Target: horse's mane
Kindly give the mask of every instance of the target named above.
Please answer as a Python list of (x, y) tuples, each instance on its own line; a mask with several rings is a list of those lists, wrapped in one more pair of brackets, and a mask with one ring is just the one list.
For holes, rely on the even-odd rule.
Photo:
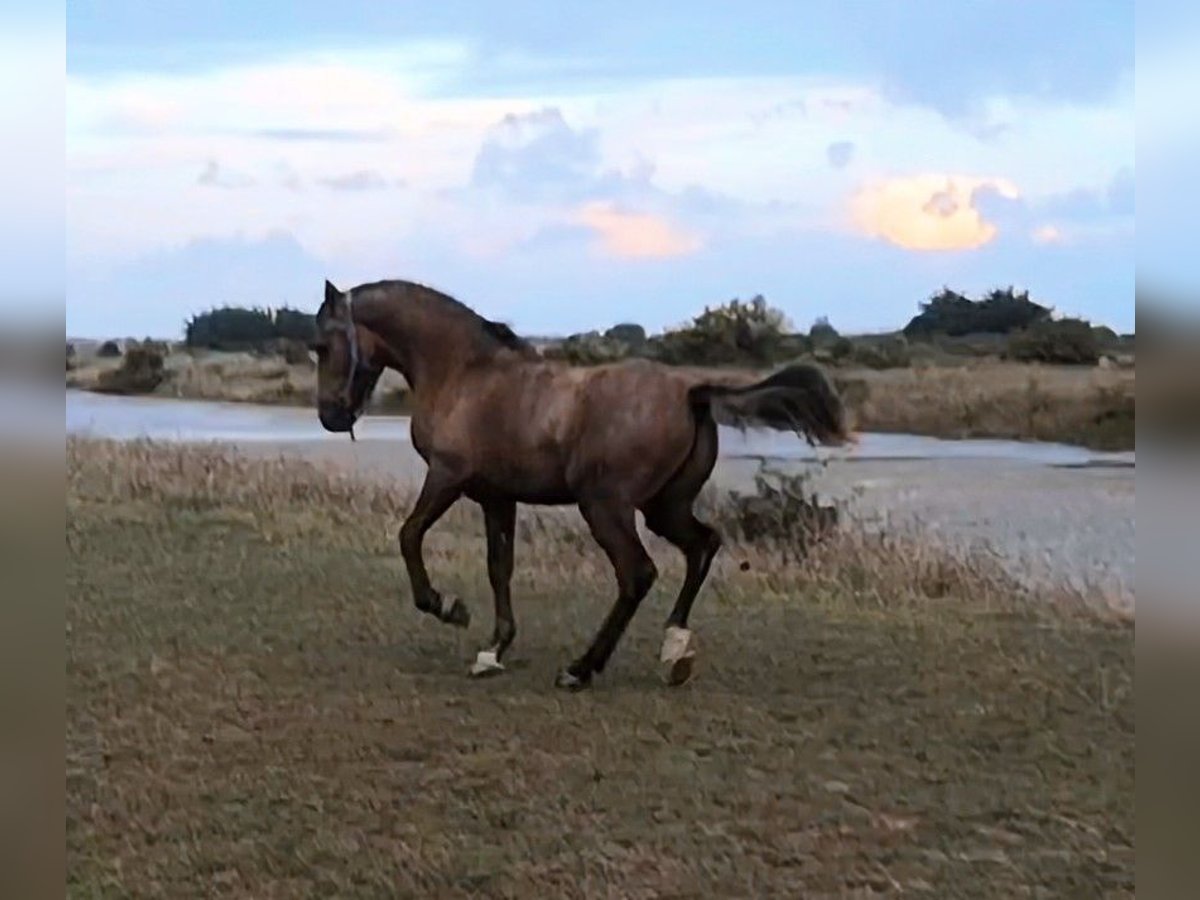
[(365, 292), (371, 290), (385, 291), (398, 289), (407, 292), (415, 290), (425, 298), (449, 309), (473, 322), (485, 336), (497, 342), (504, 347), (525, 355), (537, 355), (537, 352), (531, 344), (519, 336), (506, 324), (484, 318), (460, 301), (431, 287), (415, 282), (395, 279), (379, 281), (361, 285), (354, 290)]

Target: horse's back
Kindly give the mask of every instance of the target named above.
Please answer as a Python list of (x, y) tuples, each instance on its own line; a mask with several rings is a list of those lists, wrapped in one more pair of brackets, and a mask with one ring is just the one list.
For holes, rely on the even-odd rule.
[(534, 485), (549, 495), (568, 490), (574, 497), (591, 490), (620, 492), (636, 503), (654, 494), (685, 461), (693, 445), (696, 425), (687, 395), (693, 380), (667, 366), (639, 360), (579, 369), (555, 363), (519, 361), (478, 373), (464, 388), (457, 429), (470, 436), (470, 453), (477, 467), (492, 480), (504, 479), (522, 486), (527, 494)]

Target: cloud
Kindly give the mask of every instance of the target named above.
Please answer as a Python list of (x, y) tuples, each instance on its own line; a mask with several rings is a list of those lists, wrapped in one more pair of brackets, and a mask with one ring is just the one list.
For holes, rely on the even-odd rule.
[[(859, 20), (858, 43), (883, 74), (885, 92), (894, 101), (920, 103), (957, 122), (976, 120), (989, 97), (1020, 97), (1080, 105), (1105, 102), (1134, 72), (1134, 16), (1132, 3), (1106, 4), (1099, 10), (1094, 0), (1060, 0), (1056, 3), (1034, 4), (983, 2), (968, 4), (879, 4), (870, 18)], [(896, 34), (920, 35), (918, 40), (896, 40)], [(1078, 25), (1083, 21), (1090, 23), (1085, 33)]]
[(347, 174), (319, 179), (319, 183), (333, 190), (340, 191), (365, 191), (382, 190), (393, 186), (393, 182), (391, 182), (378, 172), (370, 170), (360, 170)]
[(388, 131), (375, 129), (295, 127), (297, 128), (264, 128), (251, 130), (247, 133), (251, 136), (273, 141), (292, 142), (372, 143), (386, 142), (392, 136)]
[(1032, 204), (1035, 211), (1041, 215), (1090, 225), (1106, 221), (1133, 217), (1135, 210), (1135, 191), (1136, 187), (1134, 171), (1131, 167), (1122, 167), (1102, 187), (1079, 187), (1045, 196)]
[(852, 141), (842, 140), (830, 143), (826, 149), (826, 155), (829, 165), (836, 169), (843, 169), (852, 161), (856, 147)]
[(637, 213), (620, 210), (610, 203), (594, 202), (583, 205), (572, 219), (592, 230), (598, 237), (605, 253), (618, 258), (665, 258), (688, 255), (699, 249), (702, 243), (698, 237), (673, 225), (661, 217), (651, 214)]
[(1016, 186), (1006, 179), (951, 175), (925, 174), (889, 179), (869, 184), (860, 189), (851, 200), (851, 212), (856, 224), (864, 235), (881, 238), (904, 249), (924, 251), (964, 250), (979, 248), (993, 240), (998, 232), (996, 226), (985, 219), (977, 205), (980, 196), (990, 191), (1005, 199), (1016, 199), (1019, 195)]
[(509, 114), (490, 128), (474, 160), (470, 182), (473, 189), (493, 189), (519, 200), (549, 200), (574, 199), (595, 193), (600, 169), (599, 132), (595, 129), (573, 130), (557, 107), (547, 107), (527, 114)]
[(1036, 227), (1031, 234), (1031, 238), (1035, 243), (1043, 245), (1049, 245), (1060, 244), (1064, 242), (1064, 236), (1060, 228), (1056, 226), (1047, 224)]
[(201, 186), (234, 189), (252, 186), (256, 183), (252, 177), (231, 171), (222, 167), (214, 160), (209, 159), (195, 182)]
[[(958, 284), (957, 272), (1040, 285), (1024, 274), (1044, 265), (1071, 291), (1097, 271), (1087, 254), (1115, 253), (1105, 272), (1133, 264), (1127, 238), (1082, 230), (1076, 220), (1038, 207), (1039, 201), (1083, 185), (1104, 195), (1109, 214), (1132, 203), (1132, 178), (1109, 186), (1113, 173), (1133, 162), (1133, 106), (1119, 94), (1104, 106), (1078, 107), (1045, 98), (997, 102), (993, 118), (1011, 126), (1011, 139), (986, 145), (926, 106), (891, 102), (882, 88), (883, 66), (824, 70), (792, 52), (780, 73), (695, 74), (695, 57), (646, 73), (622, 68), (594, 84), (569, 76), (550, 63), (519, 90), (460, 80), (434, 84), (406, 60), (403, 45), (328, 52), (319, 47), (188, 66), (136, 66), (120, 59), (108, 72), (68, 70), (66, 191), (68, 266), (97, 275), (199, 239), (259, 238), (286, 230), (304, 251), (361, 281), (388, 273), (420, 279), (433, 274), (543, 317), (564, 286), (598, 304), (607, 295), (593, 285), (619, 282), (640, 296), (675, 296), (673, 317), (691, 310), (690, 297), (778, 290), (813, 297), (807, 278), (820, 268), (824, 295), (833, 313), (855, 302), (884, 308), (895, 288), (849, 274), (869, 261), (906, 268), (921, 293), (933, 282)], [(871, 214), (854, 229), (881, 237), (870, 243), (839, 228), (849, 206), (844, 172), (879, 173), (1002, 173), (1023, 190), (1020, 203), (985, 187), (947, 185), (944, 175), (918, 190), (879, 187), (854, 200)], [(127, 296), (114, 280), (100, 292), (70, 292), (68, 307), (90, 308), (99, 296), (118, 309)], [(1054, 224), (1070, 241), (1051, 253), (1029, 240), (1036, 226)], [(905, 248), (974, 246), (982, 251), (924, 256)], [(186, 257), (198, 287), (213, 279), (197, 256)], [(855, 141), (843, 172), (829, 148)], [(406, 190), (372, 190), (380, 178), (405, 180)], [(1117, 296), (1120, 278), (1095, 296)], [(457, 78), (458, 62), (433, 67)], [(751, 122), (755, 110), (772, 111), (758, 125)], [(1005, 266), (985, 260), (1003, 251)]]

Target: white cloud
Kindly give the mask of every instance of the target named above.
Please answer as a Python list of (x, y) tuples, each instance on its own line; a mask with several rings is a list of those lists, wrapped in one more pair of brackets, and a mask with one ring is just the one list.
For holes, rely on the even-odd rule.
[[(860, 195), (858, 226), (904, 246), (978, 246), (992, 239), (994, 226), (970, 204), (976, 181), (953, 182), (945, 199), (958, 205), (948, 216), (924, 208), (941, 189), (912, 181), (910, 172), (993, 172), (1032, 201), (1082, 184), (1100, 184), (1132, 159), (1132, 116), (1122, 97), (1111, 108), (992, 104), (989, 121), (1006, 126), (1000, 137), (982, 142), (928, 110), (891, 104), (868, 81), (812, 77), (663, 79), (619, 82), (601, 91), (562, 94), (549, 87), (535, 96), (465, 96), (446, 87), (475, 54), (465, 42), (443, 42), (364, 52), (310, 54), (198, 72), (69, 77), (67, 85), (67, 188), (70, 263), (104, 267), (195, 240), (239, 234), (254, 240), (285, 228), (311, 255), (349, 266), (403, 262), (411, 246), (434, 244), (478, 258), (507, 252), (545, 229), (574, 221), (593, 232), (609, 257), (662, 256), (696, 252), (714, 231), (758, 238), (796, 231), (846, 231), (847, 202), (864, 183), (877, 186)], [(853, 146), (853, 167), (830, 168), (829, 146)], [(697, 186), (724, 200), (721, 209), (705, 211)], [(242, 189), (217, 191), (196, 182), (203, 175), (216, 184), (236, 179)], [(488, 178), (479, 179), (481, 149), (494, 147)], [(403, 191), (364, 189), (402, 181)], [(573, 177), (578, 183), (574, 192), (561, 189)]]
[(700, 248), (702, 242), (698, 236), (688, 232), (659, 216), (620, 209), (613, 204), (593, 202), (584, 205), (573, 218), (579, 223), (596, 232), (605, 253), (611, 257), (637, 259), (659, 259), (691, 254)]
[(1036, 227), (1031, 234), (1031, 238), (1035, 243), (1043, 245), (1049, 245), (1060, 244), (1064, 242), (1064, 234), (1060, 228), (1051, 224), (1046, 224)]
[(977, 205), (978, 191), (989, 188), (1004, 199), (1015, 200), (1020, 196), (1017, 187), (1008, 179), (936, 174), (923, 174), (915, 176), (890, 179), (867, 184), (853, 198), (851, 209), (855, 223), (866, 235), (881, 238), (905, 249), (931, 251), (976, 249), (992, 241), (997, 235), (997, 227), (985, 218)]

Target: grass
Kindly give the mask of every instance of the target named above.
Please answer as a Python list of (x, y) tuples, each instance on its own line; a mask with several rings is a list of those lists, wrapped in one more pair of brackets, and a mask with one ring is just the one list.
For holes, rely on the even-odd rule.
[(663, 575), (592, 692), (567, 696), (551, 687), (555, 668), (580, 650), (611, 603), (611, 572), (574, 513), (521, 511), (514, 593), (519, 632), (506, 675), (472, 682), (464, 671), (492, 625), (479, 514), (455, 507), (426, 541), (434, 583), (467, 597), (475, 616), (469, 632), (448, 629), (413, 610), (395, 547), (395, 530), (413, 499), (389, 484), (360, 482), (292, 461), (249, 461), (215, 451), (71, 439), (67, 443), (67, 893), (73, 897), (154, 895), (500, 897), (863, 896), (904, 892), (933, 897), (1133, 896), (1133, 628), (1101, 612), (1024, 593), (990, 559), (949, 556), (912, 535), (867, 536), (847, 527), (792, 563), (774, 543), (734, 544), (723, 552), (692, 616), (702, 653), (698, 676), (681, 689), (662, 686), (654, 665), (661, 625), (683, 569), (672, 550), (649, 541)]
[(1135, 378), (1133, 370), (1056, 366), (975, 360), (968, 365), (838, 373), (860, 429), (867, 431), (902, 432), (951, 438), (999, 438), (1061, 442), (1110, 451), (1135, 449)]

